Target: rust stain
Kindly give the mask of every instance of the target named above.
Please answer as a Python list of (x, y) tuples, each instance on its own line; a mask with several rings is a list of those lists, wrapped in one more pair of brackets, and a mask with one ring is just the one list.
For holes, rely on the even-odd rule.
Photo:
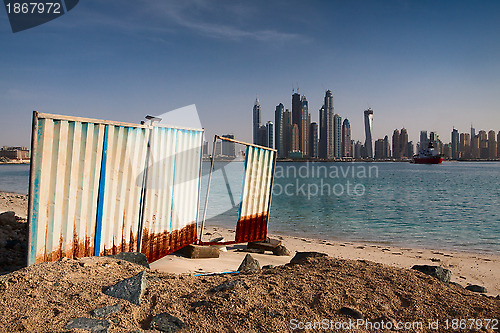
[(266, 239), (267, 233), (268, 217), (266, 213), (254, 214), (256, 215), (245, 216), (241, 217), (239, 221), (237, 222), (235, 238), (236, 243), (240, 243), (258, 241), (262, 241)]
[(73, 240), (71, 248), (66, 251), (63, 256), (62, 243), (62, 236), (61, 236), (59, 248), (49, 253), (45, 252), (41, 254), (36, 257), (36, 263), (47, 262), (52, 261), (56, 261), (63, 257), (73, 258), (77, 258), (89, 256), (92, 256), (94, 250), (91, 242), (90, 237), (85, 237), (84, 239), (78, 240), (75, 244), (75, 240)]
[(151, 233), (146, 227), (143, 231), (143, 234), (141, 252), (145, 254), (149, 262), (152, 262), (161, 258), (182, 248), (187, 245), (191, 244), (196, 241), (196, 224), (194, 222), (179, 230), (174, 230), (170, 232), (165, 231), (160, 233)]

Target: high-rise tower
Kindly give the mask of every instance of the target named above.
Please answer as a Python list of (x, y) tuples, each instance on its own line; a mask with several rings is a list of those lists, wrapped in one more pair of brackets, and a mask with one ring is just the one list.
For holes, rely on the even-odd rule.
[(351, 131), (350, 124), (348, 119), (344, 119), (342, 127), (342, 157), (352, 157), (351, 154)]
[(275, 121), (274, 125), (275, 129), (275, 135), (274, 139), (276, 148), (278, 152), (278, 157), (286, 157), (285, 146), (285, 139), (284, 116), (284, 106), (281, 102), (280, 104), (276, 106), (275, 115)]
[(256, 98), (253, 109), (253, 143), (258, 145), (262, 144), (261, 143), (259, 139), (259, 131), (261, 124), (261, 107), (258, 98)]
[(366, 156), (369, 158), (373, 158), (373, 141), (372, 137), (373, 125), (373, 111), (370, 107), (369, 109), (364, 111), (365, 133), (365, 144)]
[(451, 136), (452, 145), (451, 146), (452, 158), (454, 159), (458, 159), (459, 157), (459, 133), (457, 129), (453, 128), (453, 130)]
[(334, 134), (333, 131), (334, 127), (333, 120), (334, 115), (333, 96), (332, 92), (328, 89), (325, 94), (324, 103), (323, 107), (320, 110), (320, 128), (319, 157), (322, 158), (329, 159), (333, 158), (334, 154), (334, 145), (333, 138)]
[(334, 157), (337, 158), (341, 158), (342, 156), (342, 119), (339, 114), (335, 114), (333, 124), (334, 122), (333, 134), (334, 140), (333, 138), (334, 144)]
[(303, 156), (308, 156), (309, 146), (309, 136), (310, 116), (308, 110), (308, 102), (305, 96), (306, 95), (302, 95), (301, 100), (301, 118), (299, 131), (300, 143), (300, 149), (303, 153)]

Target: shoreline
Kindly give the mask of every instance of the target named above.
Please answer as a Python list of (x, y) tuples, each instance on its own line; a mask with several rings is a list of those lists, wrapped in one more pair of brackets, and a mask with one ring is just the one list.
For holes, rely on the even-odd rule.
[[(330, 256), (339, 259), (366, 260), (400, 268), (410, 269), (413, 265), (437, 265), (450, 270), (452, 275), (451, 281), (458, 283), (464, 287), (471, 283), (485, 286), (488, 290), (487, 294), (493, 296), (500, 294), (500, 254), (489, 253), (468, 252), (427, 247), (423, 248), (399, 246), (395, 244), (379, 242), (342, 239), (334, 239), (286, 234), (279, 232), (269, 232), (268, 237), (279, 239), (291, 251), (291, 256), (280, 257), (270, 254), (252, 254), (262, 265), (285, 265), (296, 252), (313, 251), (326, 253)], [(236, 270), (246, 254), (237, 250), (245, 248), (246, 244), (227, 246), (228, 252), (222, 252), (219, 259), (188, 259), (176, 254), (172, 254), (151, 263), (151, 267), (167, 273), (186, 274), (223, 272)], [(26, 218), (27, 212), (27, 195), (4, 192), (0, 192), (0, 213), (6, 211), (14, 211), (18, 217)], [(204, 241), (221, 236), (228, 240), (234, 239), (235, 230), (224, 226), (211, 225), (205, 228), (203, 236)]]

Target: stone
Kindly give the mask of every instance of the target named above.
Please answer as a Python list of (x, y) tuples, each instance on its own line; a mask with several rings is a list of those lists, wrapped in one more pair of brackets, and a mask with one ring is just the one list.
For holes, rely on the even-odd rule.
[(486, 293), (487, 291), (487, 290), (484, 286), (474, 285), (470, 285), (466, 287), (465, 288), (465, 289), (473, 292), (482, 293)]
[(152, 320), (150, 324), (150, 329), (154, 329), (158, 330), (162, 332), (167, 332), (167, 333), (180, 331), (186, 327), (186, 324), (180, 319), (165, 312), (166, 313), (161, 313), (155, 316)]
[(147, 271), (143, 271), (138, 274), (132, 277), (123, 280), (105, 289), (104, 292), (106, 295), (126, 300), (136, 305), (140, 305), (143, 296), (147, 287), (146, 272)]
[(259, 271), (261, 268), (259, 262), (255, 259), (249, 254), (246, 254), (245, 258), (243, 260), (238, 269), (238, 271), (243, 272), (248, 272)]
[(66, 325), (65, 329), (79, 329), (88, 330), (94, 333), (103, 333), (108, 332), (109, 327), (111, 324), (109, 321), (105, 320), (86, 318), (78, 318), (70, 320)]
[(270, 269), (275, 268), (275, 265), (266, 265), (261, 268), (263, 269)]
[(283, 245), (279, 245), (273, 250), (273, 254), (279, 256), (290, 256), (291, 254), (289, 250), (284, 246)]
[(450, 282), (451, 272), (450, 270), (446, 269), (443, 268), (439, 266), (421, 265), (415, 265), (411, 268), (415, 270), (416, 270), (428, 275), (432, 276), (436, 278), (440, 281), (446, 284)]
[(121, 304), (117, 304), (115, 305), (107, 306), (99, 308), (97, 308), (91, 311), (91, 314), (96, 317), (105, 317), (110, 314), (116, 313), (120, 311), (121, 311), (123, 306)]
[(179, 250), (180, 253), (187, 257), (192, 259), (207, 258), (219, 258), (220, 254), (220, 250), (218, 247), (212, 246), (204, 246), (192, 244), (189, 245)]
[(276, 239), (272, 239), (268, 237), (265, 241), (255, 242), (249, 242), (247, 245), (247, 249), (255, 249), (267, 251), (273, 251), (277, 246), (281, 245), (281, 241)]
[(324, 257), (328, 256), (327, 254), (319, 252), (297, 252), (293, 258), (290, 261), (291, 264), (298, 263), (308, 258)]
[(359, 311), (355, 309), (348, 307), (343, 307), (338, 311), (343, 314), (351, 317), (355, 319), (362, 319), (364, 318), (363, 314)]
[(17, 222), (15, 215), (15, 212), (12, 211), (8, 211), (0, 214), (0, 223), (9, 223), (13, 224)]
[(233, 289), (241, 285), (241, 282), (238, 280), (233, 280), (231, 281), (227, 281), (221, 284), (210, 289), (210, 292), (214, 293), (228, 290)]
[(251, 253), (264, 254), (265, 252), (265, 250), (259, 249), (251, 249), (246, 248), (242, 249), (237, 249), (236, 252), (242, 252)]
[(136, 264), (141, 265), (149, 269), (150, 268), (149, 263), (145, 254), (137, 252), (122, 252), (115, 255), (109, 255), (108, 257), (114, 258), (116, 259), (123, 260)]

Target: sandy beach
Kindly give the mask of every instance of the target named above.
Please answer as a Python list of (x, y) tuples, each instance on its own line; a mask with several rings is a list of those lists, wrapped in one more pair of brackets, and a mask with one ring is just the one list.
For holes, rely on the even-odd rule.
[[(26, 221), (27, 196), (0, 192), (0, 213), (13, 210), (17, 217), (10, 213), (0, 218), (0, 332), (52, 332), (56, 331), (129, 332), (159, 332), (165, 322), (180, 332), (268, 332), (303, 331), (303, 327), (312, 327), (311, 331), (323, 331), (328, 323), (329, 331), (354, 321), (361, 326), (346, 331), (373, 332), (373, 325), (421, 325), (402, 331), (421, 332), (448, 331), (453, 319), (474, 319), (474, 325), (483, 325), (483, 319), (500, 320), (499, 256), (423, 249), (403, 248), (379, 244), (313, 239), (271, 234), (270, 238), (279, 239), (290, 252), (290, 256), (276, 256), (270, 252), (250, 254), (265, 268), (237, 274), (197, 275), (205, 273), (236, 271), (247, 254), (245, 244), (229, 246), (217, 259), (190, 259), (174, 253), (150, 264), (150, 268), (118, 258), (100, 257), (65, 259), (25, 267), (27, 226)], [(451, 271), (451, 283), (445, 284), (435, 278), (409, 268), (415, 265), (439, 265)], [(216, 237), (233, 238), (234, 230), (214, 226), (205, 228), (203, 239), (207, 241)], [(290, 262), (295, 253), (310, 251), (329, 255)], [(463, 288), (471, 284), (487, 287), (487, 293), (476, 293)], [(108, 294), (108, 289), (120, 286), (128, 285), (120, 295)], [(467, 330), (495, 332), (491, 327), (482, 327)], [(140, 295), (136, 304), (128, 298), (131, 294)], [(429, 326), (440, 323), (438, 330)]]
[[(314, 239), (281, 235), (275, 235), (271, 233), (269, 237), (281, 240), (293, 256), (295, 252), (310, 251), (323, 252), (334, 258), (353, 260), (366, 260), (395, 267), (408, 269), (415, 265), (438, 265), (451, 271), (451, 281), (458, 283), (463, 286), (471, 285), (480, 285), (486, 287), (488, 295), (497, 296), (500, 292), (500, 255), (445, 251), (433, 249), (421, 249), (396, 247), (383, 244), (362, 243), (346, 241), (334, 241), (322, 239)], [(236, 270), (247, 253), (237, 251), (245, 247), (245, 243), (226, 247), (228, 252), (221, 252), (220, 258), (214, 259), (189, 259), (176, 254), (169, 255), (151, 264), (152, 268), (163, 272), (180, 274), (225, 272)], [(27, 195), (0, 192), (0, 212), (13, 211), (21, 218), (26, 218), (27, 212)], [(207, 241), (216, 237), (222, 237), (226, 240), (234, 239), (234, 230), (220, 227), (209, 227), (204, 230), (203, 240)], [(269, 252), (264, 254), (251, 254), (263, 265), (282, 265), (288, 263), (291, 257), (286, 256), (280, 257)]]

